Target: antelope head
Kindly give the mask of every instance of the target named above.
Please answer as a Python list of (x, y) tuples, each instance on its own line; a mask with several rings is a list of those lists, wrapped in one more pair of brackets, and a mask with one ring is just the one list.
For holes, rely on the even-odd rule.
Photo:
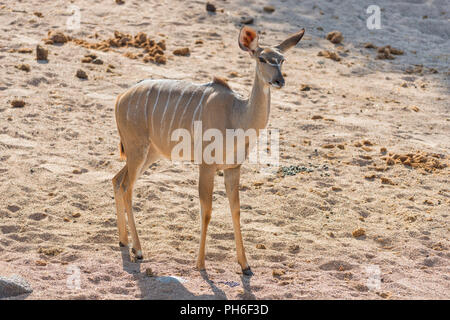
[(285, 81), (281, 71), (282, 66), (285, 59), (283, 54), (298, 43), (304, 35), (305, 29), (300, 30), (298, 33), (292, 35), (278, 45), (273, 47), (268, 47), (264, 48), (259, 46), (258, 39), (258, 35), (256, 31), (250, 27), (246, 26), (241, 28), (239, 36), (239, 45), (241, 49), (248, 52), (252, 58), (256, 60), (256, 71), (259, 77), (267, 84), (279, 89), (285, 85)]

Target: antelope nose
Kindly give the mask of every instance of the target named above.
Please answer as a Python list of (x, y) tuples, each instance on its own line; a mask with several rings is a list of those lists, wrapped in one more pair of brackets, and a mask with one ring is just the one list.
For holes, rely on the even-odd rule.
[(274, 81), (274, 84), (280, 88), (282, 88), (285, 84), (285, 83), (284, 79), (278, 79)]

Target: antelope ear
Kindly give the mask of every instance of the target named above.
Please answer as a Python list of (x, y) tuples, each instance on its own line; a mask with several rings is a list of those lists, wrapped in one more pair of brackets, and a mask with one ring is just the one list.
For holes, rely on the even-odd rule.
[(297, 33), (292, 35), (277, 46), (275, 47), (278, 49), (283, 53), (285, 52), (296, 45), (302, 38), (305, 32), (305, 30), (304, 28)]
[(243, 26), (240, 31), (238, 42), (239, 42), (239, 45), (242, 50), (250, 52), (252, 54), (254, 54), (258, 46), (258, 36), (256, 31), (250, 27), (246, 26)]

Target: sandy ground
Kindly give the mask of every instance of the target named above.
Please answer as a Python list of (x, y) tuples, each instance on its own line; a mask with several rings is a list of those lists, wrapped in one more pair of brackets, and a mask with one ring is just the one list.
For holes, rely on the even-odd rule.
[[(215, 1), (218, 13), (206, 13), (204, 1), (127, 1), (121, 6), (111, 0), (97, 1), (83, 0), (46, 2), (33, 0), (0, 2), (0, 275), (21, 274), (35, 289), (26, 299), (290, 299), (450, 299), (449, 250), (449, 209), (450, 201), (448, 151), (450, 146), (449, 87), (449, 14), (444, 1), (376, 1), (382, 9), (381, 30), (367, 30), (365, 10), (373, 1)], [(131, 262), (128, 249), (119, 249), (111, 178), (124, 165), (118, 161), (118, 140), (113, 111), (115, 97), (137, 81), (147, 78), (174, 78), (206, 83), (215, 75), (229, 78), (231, 87), (245, 96), (250, 91), (254, 72), (253, 62), (236, 45), (240, 18), (246, 14), (255, 18), (253, 27), (261, 31), (261, 44), (276, 44), (288, 34), (305, 26), (307, 33), (299, 46), (288, 53), (284, 69), (287, 85), (282, 91), (272, 91), (272, 107), (269, 128), (280, 129), (281, 165), (305, 167), (295, 175), (264, 174), (258, 165), (244, 164), (241, 182), (242, 228), (247, 255), (255, 276), (243, 279), (236, 259), (231, 219), (221, 177), (217, 175), (207, 247), (207, 274), (194, 270), (200, 230), (196, 167), (160, 161), (137, 182), (134, 210), (145, 258), (141, 263)], [(114, 37), (114, 30), (132, 34), (144, 31), (155, 40), (165, 39), (167, 63), (162, 66), (123, 56), (125, 52), (140, 53), (141, 49), (121, 48), (104, 52), (83, 47), (71, 41), (62, 45), (43, 44), (49, 30), (59, 30), (75, 38), (93, 42)], [(405, 52), (391, 60), (376, 60), (377, 50), (364, 48), (366, 41), (378, 46), (390, 45)], [(70, 31), (66, 27), (71, 3), (81, 9), (81, 29)], [(414, 166), (402, 164), (397, 155), (421, 152), (424, 163)], [(36, 62), (34, 49), (39, 43), (49, 50), (48, 63)], [(325, 39), (327, 32), (339, 29), (345, 37), (339, 46)], [(333, 61), (317, 54), (324, 49), (339, 53), (342, 61)], [(105, 64), (82, 63), (81, 58), (90, 53), (96, 54)], [(172, 50), (189, 46), (190, 56), (174, 56)], [(80, 270), (80, 289), (68, 286), (77, 274)], [(13, 99), (24, 99), (24, 108), (11, 108)], [(79, 68), (89, 75), (86, 81), (74, 76)], [(262, 11), (266, 4), (275, 6), (273, 14)], [(15, 67), (22, 63), (30, 66), (29, 73)], [(18, 53), (19, 48), (31, 48), (33, 53)], [(351, 233), (362, 228), (364, 235), (356, 237)], [(154, 276), (145, 274), (150, 267)]]

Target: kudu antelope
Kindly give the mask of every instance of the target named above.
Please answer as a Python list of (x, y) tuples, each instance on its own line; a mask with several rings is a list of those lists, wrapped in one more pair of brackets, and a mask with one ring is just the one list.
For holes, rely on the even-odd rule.
[[(117, 98), (115, 110), (116, 121), (120, 138), (120, 152), (122, 157), (126, 157), (126, 164), (112, 180), (115, 196), (120, 245), (124, 246), (128, 244), (125, 213), (127, 213), (129, 230), (132, 238), (132, 250), (138, 259), (143, 258), (132, 209), (132, 192), (136, 179), (153, 163), (160, 158), (171, 158), (171, 151), (176, 142), (170, 138), (175, 129), (183, 128), (193, 132), (194, 121), (202, 121), (203, 131), (213, 127), (224, 133), (228, 129), (254, 129), (258, 133), (267, 126), (270, 107), (270, 86), (281, 89), (285, 83), (281, 70), (282, 65), (285, 60), (283, 54), (298, 43), (303, 36), (304, 29), (286, 39), (278, 46), (263, 48), (259, 46), (257, 33), (252, 28), (245, 26), (240, 31), (238, 42), (241, 49), (248, 52), (256, 62), (256, 72), (252, 91), (249, 99), (243, 99), (232, 91), (225, 81), (215, 78), (211, 83), (200, 85), (184, 81), (166, 80), (146, 80), (138, 83)], [(217, 170), (223, 170), (226, 192), (228, 198), (232, 216), (238, 261), (245, 275), (252, 274), (245, 255), (240, 227), (240, 206), (239, 197), (240, 163), (224, 163), (199, 164), (199, 182), (198, 186), (201, 212), (201, 230), (200, 245), (196, 267), (202, 271), (205, 267), (205, 246), (207, 229), (211, 218), (214, 177)], [(248, 143), (245, 143), (245, 154), (248, 155)]]

